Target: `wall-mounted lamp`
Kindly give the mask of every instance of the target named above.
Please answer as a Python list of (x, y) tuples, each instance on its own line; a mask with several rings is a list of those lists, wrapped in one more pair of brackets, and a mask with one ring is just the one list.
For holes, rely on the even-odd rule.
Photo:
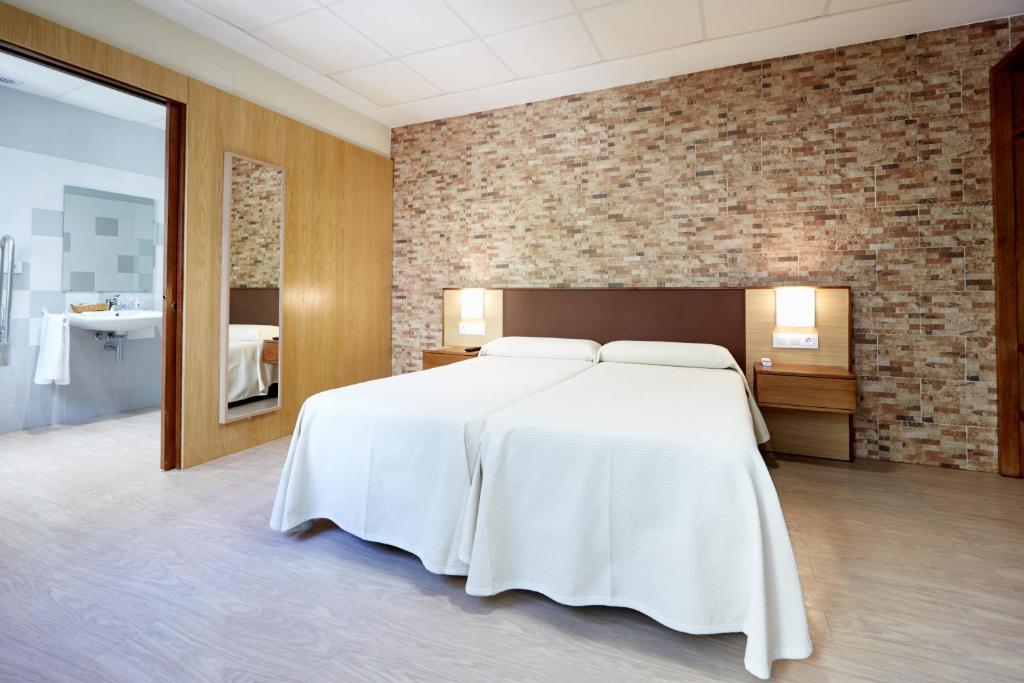
[(773, 331), (773, 348), (793, 348), (816, 349), (820, 346), (817, 332), (811, 328), (815, 328), (815, 306), (816, 302), (815, 289), (811, 287), (780, 287), (775, 289), (776, 319), (776, 328), (806, 328), (799, 331)]
[(459, 326), (459, 334), (473, 336), (484, 336), (486, 332), (486, 326), (484, 318), (484, 310), (485, 290), (476, 288), (470, 289), (461, 289), (460, 296), (461, 312)]

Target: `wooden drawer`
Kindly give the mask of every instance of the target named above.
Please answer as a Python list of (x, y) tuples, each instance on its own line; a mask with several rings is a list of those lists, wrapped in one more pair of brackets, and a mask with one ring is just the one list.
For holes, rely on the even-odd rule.
[(425, 370), (467, 360), (476, 357), (477, 353), (457, 353), (429, 351), (423, 351), (423, 369)]
[(279, 345), (277, 340), (268, 340), (264, 341), (262, 353), (262, 362), (270, 364), (277, 364), (278, 362)]
[(856, 409), (856, 379), (773, 374), (759, 374), (757, 378), (757, 400), (760, 405), (776, 407), (786, 407), (824, 411), (854, 413)]

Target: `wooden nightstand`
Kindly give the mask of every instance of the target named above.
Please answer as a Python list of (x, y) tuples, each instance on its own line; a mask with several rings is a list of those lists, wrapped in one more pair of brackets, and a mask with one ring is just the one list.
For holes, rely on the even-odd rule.
[(467, 351), (462, 347), (442, 347), (438, 349), (424, 350), (422, 363), (424, 370), (474, 358), (478, 356), (478, 351)]
[(856, 376), (843, 367), (777, 363), (772, 368), (764, 368), (759, 363), (754, 365), (754, 395), (757, 403), (762, 409), (772, 437), (767, 448), (773, 451), (843, 460), (850, 460), (851, 416), (857, 411)]
[(272, 340), (265, 340), (263, 344), (262, 357), (262, 362), (269, 364), (278, 364), (279, 342), (277, 338)]

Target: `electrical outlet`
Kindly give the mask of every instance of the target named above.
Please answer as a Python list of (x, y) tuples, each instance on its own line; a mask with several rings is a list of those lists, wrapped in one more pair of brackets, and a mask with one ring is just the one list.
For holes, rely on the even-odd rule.
[(773, 348), (806, 349), (819, 349), (819, 335), (816, 333), (810, 333), (793, 332), (789, 333), (773, 333)]

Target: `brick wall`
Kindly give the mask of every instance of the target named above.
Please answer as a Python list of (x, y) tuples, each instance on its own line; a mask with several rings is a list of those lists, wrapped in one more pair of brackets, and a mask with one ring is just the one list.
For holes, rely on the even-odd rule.
[(549, 287), (816, 285), (851, 285), (854, 297), (856, 350), (855, 369), (860, 378), (860, 405), (856, 419), (856, 454), (862, 457), (995, 471), (996, 417), (992, 222), (987, 71), (1020, 37), (1024, 22), (1014, 18), (682, 76), (395, 129), (391, 140), (394, 163), (394, 371), (419, 370), (421, 348), (440, 344), (441, 290), (444, 286)]

